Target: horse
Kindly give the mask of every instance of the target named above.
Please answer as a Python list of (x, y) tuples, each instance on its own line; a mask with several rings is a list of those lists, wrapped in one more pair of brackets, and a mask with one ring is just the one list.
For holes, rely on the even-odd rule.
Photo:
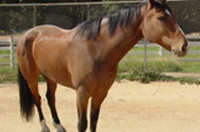
[(185, 37), (184, 33), (175, 20), (175, 17), (165, 0), (149, 0), (148, 2), (139, 4), (131, 7), (125, 7), (116, 12), (107, 15), (95, 20), (86, 21), (69, 30), (51, 25), (43, 25), (34, 27), (26, 32), (20, 39), (17, 45), (18, 73), (19, 92), (20, 100), (20, 107), (21, 115), (29, 122), (32, 116), (33, 116), (34, 106), (37, 108), (42, 129), (42, 132), (48, 132), (50, 131), (45, 121), (41, 107), (41, 102), (38, 90), (38, 78), (40, 74), (45, 78), (47, 85), (46, 97), (51, 111), (54, 126), (56, 127), (58, 132), (66, 132), (66, 130), (60, 122), (55, 105), (55, 95), (57, 84), (60, 84), (73, 89), (76, 93), (76, 101), (78, 117), (78, 132), (85, 132), (88, 126), (87, 115), (87, 110), (89, 99), (91, 99), (90, 124), (90, 132), (96, 132), (97, 123), (99, 116), (101, 105), (114, 81), (116, 76), (118, 63), (126, 54), (140, 39), (144, 38), (153, 43), (157, 43), (169, 51), (171, 51), (174, 57), (184, 57), (188, 52), (188, 43)]

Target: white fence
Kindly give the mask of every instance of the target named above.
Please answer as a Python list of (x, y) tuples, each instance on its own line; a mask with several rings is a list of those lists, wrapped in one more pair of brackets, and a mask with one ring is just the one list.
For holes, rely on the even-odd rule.
[[(10, 60), (10, 62), (8, 63), (1, 63), (1, 60), (0, 62), (0, 66), (8, 66), (10, 65), (12, 69), (17, 65), (17, 62), (15, 61), (16, 56), (15, 52), (16, 46), (19, 40), (19, 38), (15, 38), (12, 36), (8, 37), (10, 38), (0, 38), (0, 52), (6, 50), (11, 52), (8, 54), (0, 54), (0, 59), (2, 58), (6, 58)], [(157, 54), (161, 56), (164, 54), (168, 54), (171, 52), (165, 51), (164, 51), (162, 47), (155, 44), (150, 44), (152, 43), (146, 45), (149, 47), (160, 47), (159, 50), (160, 51), (145, 51), (146, 48), (144, 48), (144, 51), (140, 52), (133, 52), (129, 51), (127, 55), (136, 55), (153, 54)], [(199, 47), (200, 45), (200, 36), (187, 36), (187, 37), (189, 44), (190, 47)], [(178, 59), (178, 61), (200, 61), (200, 59), (190, 58), (180, 58), (182, 59)], [(143, 41), (139, 41), (139, 43), (134, 47), (143, 47), (145, 46), (145, 42)], [(198, 50), (189, 51), (189, 54), (200, 54), (200, 50), (196, 49)]]
[[(200, 47), (200, 36), (186, 36), (187, 39), (189, 44), (189, 47)], [(165, 50), (164, 52), (163, 47), (160, 46), (152, 43), (148, 43), (147, 46), (148, 47), (159, 47), (159, 51), (147, 51), (147, 54), (160, 54), (158, 55), (163, 56), (163, 54), (171, 54), (171, 53)], [(127, 54), (131, 55), (135, 55), (144, 54), (145, 51), (141, 51), (143, 52), (130, 52)], [(144, 41), (139, 41), (137, 45), (134, 47), (144, 47)], [(190, 54), (200, 53), (200, 50), (196, 50), (194, 51), (189, 51)], [(183, 57), (182, 59), (178, 59), (181, 60), (185, 60)]]
[(16, 44), (18, 43), (19, 39), (20, 38), (13, 38), (13, 36), (8, 37), (10, 38), (1, 38), (0, 41), (0, 52), (3, 51), (10, 51), (10, 54), (0, 54), (0, 59), (3, 58), (8, 58), (10, 59), (10, 63), (0, 63), (0, 66), (8, 66), (10, 65), (13, 70), (16, 64), (17, 65), (16, 61), (15, 63), (16, 53), (15, 55)]

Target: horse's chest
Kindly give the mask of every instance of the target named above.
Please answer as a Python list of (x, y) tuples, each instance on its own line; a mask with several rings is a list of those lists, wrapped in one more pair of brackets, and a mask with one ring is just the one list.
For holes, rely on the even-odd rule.
[(94, 71), (94, 74), (91, 79), (90, 84), (88, 88), (90, 89), (92, 94), (97, 94), (103, 92), (108, 91), (112, 85), (115, 79), (117, 71), (116, 73), (116, 70), (112, 71), (108, 71), (101, 69), (97, 70), (99, 71)]

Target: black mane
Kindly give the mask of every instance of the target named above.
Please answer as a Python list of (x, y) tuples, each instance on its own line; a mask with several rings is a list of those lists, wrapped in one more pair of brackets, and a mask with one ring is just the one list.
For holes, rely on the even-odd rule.
[(118, 25), (122, 28), (127, 28), (125, 27), (133, 22), (131, 21), (135, 21), (140, 15), (140, 11), (141, 7), (143, 4), (138, 5), (133, 7), (127, 6), (122, 8), (120, 11), (110, 14), (109, 19), (109, 29), (110, 35), (114, 35), (113, 34), (115, 31)]
[(78, 27), (77, 33), (81, 35), (87, 36), (85, 37), (88, 39), (90, 39), (95, 40), (97, 35), (98, 34), (100, 30), (100, 26), (102, 18), (101, 18), (97, 20), (84, 21), (86, 22), (81, 23)]
[[(133, 22), (131, 21), (137, 20), (137, 19), (140, 15), (140, 10), (142, 5), (144, 5), (145, 4), (140, 4), (132, 7), (128, 6), (124, 7), (120, 10), (117, 12), (112, 13), (110, 14), (106, 17), (104, 17), (109, 19), (109, 30), (110, 36), (112, 36), (116, 29), (118, 25), (122, 28), (124, 28), (131, 24)], [(85, 36), (88, 40), (89, 39), (95, 40), (100, 30), (100, 26), (102, 18), (99, 18), (101, 19), (88, 21), (81, 23), (78, 27), (77, 34)]]

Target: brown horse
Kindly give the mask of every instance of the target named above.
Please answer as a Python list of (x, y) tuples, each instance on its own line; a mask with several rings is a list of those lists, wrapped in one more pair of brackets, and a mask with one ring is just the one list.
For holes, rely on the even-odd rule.
[(53, 119), (54, 124), (58, 131), (59, 132), (64, 132), (66, 131), (61, 124), (56, 111), (55, 104), (55, 94), (57, 83), (65, 86), (70, 87), (76, 91), (77, 97), (78, 125), (78, 132), (85, 132), (87, 127), (87, 109), (89, 97), (91, 98), (90, 129), (91, 132), (95, 132), (101, 105), (115, 79), (117, 72), (117, 67), (118, 63), (124, 56), (140, 39), (144, 38), (153, 43), (157, 43), (173, 53), (177, 57), (182, 57), (186, 55), (188, 51), (188, 44), (183, 32), (175, 21), (174, 15), (166, 3), (166, 0), (149, 0), (149, 2), (132, 7), (125, 7), (118, 11), (100, 19), (92, 21), (87, 21), (70, 30), (66, 30), (55, 26), (47, 25), (34, 27), (25, 33), (20, 40), (17, 46), (17, 55), (19, 67), (19, 77), (20, 97), (21, 113), (28, 121), (32, 114), (35, 104), (38, 111), (42, 128), (42, 132), (48, 132), (49, 130), (45, 122), (41, 107), (40, 96), (38, 92), (38, 77), (41, 73), (47, 81), (47, 91), (46, 95)]

